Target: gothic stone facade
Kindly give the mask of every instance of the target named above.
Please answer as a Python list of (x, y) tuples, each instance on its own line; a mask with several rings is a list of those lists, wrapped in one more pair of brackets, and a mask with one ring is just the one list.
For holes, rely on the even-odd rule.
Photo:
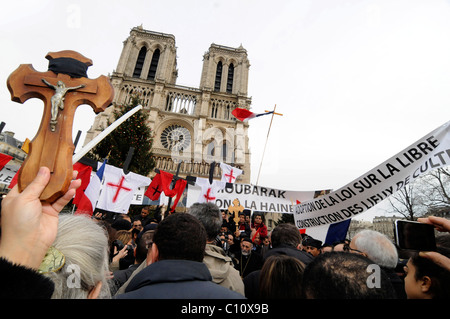
[[(249, 66), (247, 52), (242, 46), (235, 48), (212, 44), (203, 57), (203, 66), (199, 88), (181, 86), (176, 84), (178, 72), (175, 39), (173, 35), (145, 30), (141, 27), (135, 27), (130, 31), (130, 35), (125, 41), (117, 67), (110, 78), (116, 94), (113, 103), (106, 111), (96, 116), (93, 125), (86, 135), (85, 145), (107, 126), (108, 119), (112, 120), (113, 109), (118, 105), (128, 103), (133, 94), (138, 94), (142, 101), (143, 110), (148, 114), (148, 124), (154, 134), (153, 152), (156, 162), (156, 168), (174, 173), (181, 161), (179, 176), (208, 177), (211, 162), (224, 162), (243, 170), (244, 174), (237, 179), (238, 183), (250, 183), (250, 158), (248, 134), (248, 123), (237, 121), (231, 113), (235, 107), (250, 109), (251, 99), (247, 95)], [(214, 173), (215, 179), (220, 178), (220, 169), (217, 163)]]

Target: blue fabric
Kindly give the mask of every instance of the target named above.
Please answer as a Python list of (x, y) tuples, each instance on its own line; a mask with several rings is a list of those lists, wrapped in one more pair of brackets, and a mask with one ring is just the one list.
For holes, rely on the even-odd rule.
[(347, 233), (351, 220), (352, 219), (348, 219), (337, 223), (331, 224), (329, 227), (326, 238), (324, 244), (328, 244), (330, 245), (334, 243), (343, 241), (346, 237)]

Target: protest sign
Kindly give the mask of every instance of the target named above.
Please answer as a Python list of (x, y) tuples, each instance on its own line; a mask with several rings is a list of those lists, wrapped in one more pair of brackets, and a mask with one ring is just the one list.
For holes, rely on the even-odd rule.
[[(294, 207), (297, 201), (306, 201), (314, 198), (325, 191), (289, 191), (276, 189), (248, 184), (233, 183), (231, 188), (224, 188), (216, 193), (215, 204), (221, 209), (227, 209), (231, 206), (235, 205), (237, 199), (242, 206), (253, 211), (257, 211), (275, 213), (294, 213)], [(187, 208), (197, 201), (201, 192), (201, 187), (189, 185), (187, 195)]]
[(299, 229), (321, 226), (343, 221), (365, 212), (413, 181), (421, 175), (439, 167), (443, 167), (450, 164), (450, 122), (447, 122), (383, 163), (341, 188), (324, 196), (295, 205), (294, 216), (296, 225)]

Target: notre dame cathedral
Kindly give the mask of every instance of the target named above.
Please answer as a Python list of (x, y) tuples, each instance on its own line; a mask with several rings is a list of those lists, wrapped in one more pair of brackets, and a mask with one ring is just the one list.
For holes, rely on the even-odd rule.
[(112, 121), (114, 107), (128, 103), (133, 95), (139, 95), (144, 110), (148, 115), (147, 123), (154, 135), (152, 152), (156, 163), (156, 168), (175, 174), (179, 165), (179, 176), (209, 177), (211, 162), (217, 163), (214, 170), (214, 178), (221, 178), (221, 172), (218, 163), (223, 162), (242, 169), (244, 173), (238, 178), (237, 183), (250, 183), (250, 158), (248, 132), (248, 123), (238, 121), (231, 113), (235, 107), (250, 109), (251, 99), (248, 95), (248, 77), (250, 64), (247, 56), (247, 52), (242, 46), (235, 48), (212, 44), (203, 57), (203, 65), (199, 88), (176, 85), (178, 72), (175, 39), (174, 35), (145, 30), (141, 27), (134, 27), (125, 41), (117, 67), (110, 77), (115, 93), (113, 104), (105, 111), (96, 116), (92, 127), (87, 133), (85, 144), (107, 127), (108, 119)]

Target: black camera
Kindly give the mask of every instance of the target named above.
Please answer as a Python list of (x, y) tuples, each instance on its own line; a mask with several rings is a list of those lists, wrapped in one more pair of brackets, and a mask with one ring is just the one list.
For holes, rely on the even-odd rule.
[(117, 239), (112, 242), (112, 251), (114, 251), (114, 247), (116, 247), (116, 251), (118, 252), (123, 249), (125, 245), (124, 246), (123, 242), (120, 240)]
[(413, 221), (399, 220), (394, 221), (394, 231), (395, 241), (398, 247), (402, 249), (420, 251), (436, 251), (436, 244), (434, 230), (434, 226), (432, 225), (422, 223)]

